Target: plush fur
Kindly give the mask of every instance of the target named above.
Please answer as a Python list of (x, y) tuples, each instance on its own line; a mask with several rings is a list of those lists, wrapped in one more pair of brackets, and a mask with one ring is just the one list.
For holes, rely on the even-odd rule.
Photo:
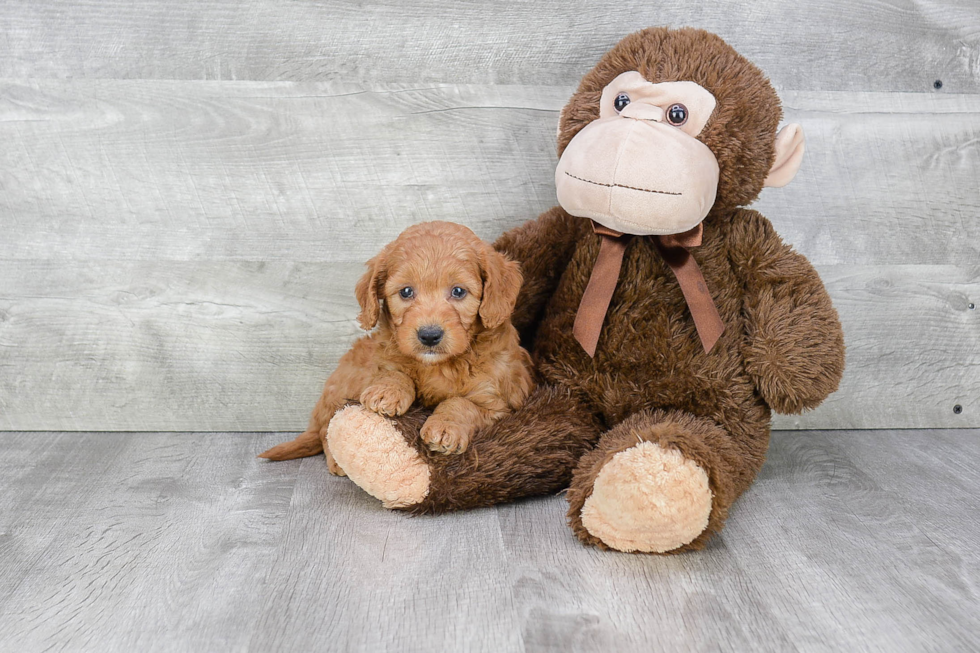
[(582, 537), (594, 542), (600, 547), (629, 552), (662, 553), (676, 549), (704, 532), (709, 523), (712, 499), (708, 477), (703, 468), (676, 449), (668, 448), (647, 440), (631, 440), (627, 446), (604, 461), (590, 484), (591, 494), (574, 514), (582, 529)]
[[(560, 152), (577, 132), (597, 117), (600, 90), (620, 73), (638, 69), (649, 82), (691, 80), (709, 90), (719, 103), (699, 138), (717, 156), (720, 172), (717, 199), (704, 223), (703, 244), (692, 250), (726, 328), (710, 355), (704, 352), (679, 285), (649, 236), (629, 238), (620, 275), (593, 359), (573, 337), (572, 325), (601, 244), (587, 220), (570, 216), (558, 207), (503, 235), (494, 246), (521, 265), (525, 279), (512, 320), (532, 353), (543, 385), (523, 407), (474, 435), (474, 445), (458, 457), (435, 456), (421, 444), (418, 432), (426, 413), (410, 413), (393, 424), (430, 468), (430, 488), (424, 499), (405, 509), (418, 513), (462, 509), (568, 488), (569, 519), (573, 532), (585, 543), (613, 547), (584, 526), (582, 512), (606, 464), (615, 459), (618, 466), (648, 465), (660, 455), (665, 462), (607, 475), (602, 501), (607, 506), (615, 492), (665, 504), (662, 514), (686, 515), (673, 540), (626, 547), (665, 553), (700, 548), (722, 527), (732, 504), (751, 484), (764, 461), (769, 438), (770, 411), (797, 412), (814, 407), (836, 389), (844, 368), (843, 336), (836, 312), (817, 274), (805, 258), (783, 243), (764, 216), (743, 207), (757, 197), (773, 163), (775, 134), (782, 113), (777, 95), (761, 72), (714, 35), (698, 30), (648, 29), (624, 38), (588, 73), (562, 113), (558, 140)], [(676, 453), (704, 472), (710, 493), (710, 511), (702, 524), (698, 511), (706, 496), (692, 467), (678, 463)], [(641, 443), (653, 443), (644, 455), (616, 456)], [(644, 516), (633, 511), (623, 519), (634, 522)], [(623, 485), (628, 478), (644, 488)]]
[[(435, 410), (421, 426), (421, 436), (427, 446), (442, 453), (464, 452), (474, 431), (522, 406), (532, 387), (530, 359), (509, 319), (521, 282), (520, 269), (464, 226), (445, 222), (430, 222), (410, 227), (368, 263), (368, 270), (358, 283), (355, 291), (362, 310), (358, 319), (364, 329), (378, 329), (357, 341), (328, 379), (305, 432), (296, 439), (265, 451), (260, 457), (282, 460), (326, 452), (331, 473), (344, 474), (324, 442), (330, 421), (344, 404), (357, 399), (373, 412), (393, 417), (404, 414), (415, 403)], [(439, 342), (426, 344), (422, 335), (424, 329), (439, 329)]]
[[(334, 414), (327, 427), (326, 449), (336, 462), (360, 488), (379, 499), (386, 508), (404, 508), (417, 504), (429, 493), (430, 471), (425, 461), (418, 456), (414, 448), (400, 436), (391, 422), (372, 411), (360, 410), (354, 406), (347, 406)], [(357, 436), (347, 438), (330, 436), (338, 431)], [(370, 461), (367, 465), (359, 464), (361, 460)]]
[[(416, 406), (403, 416), (384, 420), (397, 430), (430, 469), (424, 499), (412, 505), (398, 506), (415, 514), (439, 513), (495, 505), (527, 496), (553, 493), (570, 485), (573, 471), (580, 458), (591, 449), (603, 425), (566, 388), (537, 387), (521, 409), (476, 432), (469, 448), (460, 455), (446, 455), (431, 451), (424, 442), (419, 432), (430, 412)], [(359, 459), (350, 460), (347, 470), (352, 480), (378, 499), (390, 489), (375, 482), (378, 477), (374, 469), (385, 462), (381, 457), (371, 458), (369, 452), (358, 449)], [(340, 440), (356, 441), (362, 436), (357, 431), (331, 432), (331, 448)], [(359, 477), (370, 477), (374, 486), (369, 489), (359, 482)], [(353, 405), (344, 410), (356, 417), (359, 406)], [(378, 426), (377, 416), (367, 415)]]

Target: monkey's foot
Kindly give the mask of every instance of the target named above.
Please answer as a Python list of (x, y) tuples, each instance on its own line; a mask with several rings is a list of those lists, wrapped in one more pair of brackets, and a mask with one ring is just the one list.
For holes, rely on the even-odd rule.
[(625, 552), (667, 553), (690, 543), (707, 529), (712, 506), (712, 497), (707, 474), (698, 464), (686, 458), (677, 450), (664, 448), (654, 442), (644, 441), (611, 455), (598, 457), (597, 465), (588, 470), (580, 469), (572, 485), (592, 477), (591, 494), (586, 487), (576, 489), (587, 495), (577, 517), (570, 514), (573, 528), (582, 541)]
[(392, 421), (359, 405), (352, 405), (342, 409), (334, 415), (328, 427), (327, 436), (330, 451), (337, 463), (352, 481), (369, 494), (380, 500), (385, 508), (405, 508), (417, 504), (427, 496), (430, 486), (429, 467), (416, 450), (410, 446)]

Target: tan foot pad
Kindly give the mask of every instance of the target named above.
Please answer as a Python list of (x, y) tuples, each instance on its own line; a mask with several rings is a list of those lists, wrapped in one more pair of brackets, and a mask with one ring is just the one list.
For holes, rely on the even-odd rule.
[(335, 413), (328, 427), (327, 438), (330, 451), (336, 461), (352, 481), (369, 494), (381, 500), (385, 508), (403, 508), (419, 503), (429, 492), (429, 467), (414, 449), (410, 447), (391, 421), (360, 406), (349, 406)]
[(582, 524), (589, 532), (613, 549), (626, 552), (664, 553), (693, 541), (708, 526), (712, 497), (706, 473), (699, 465), (687, 459), (678, 451), (664, 449), (656, 444), (647, 441), (618, 453), (602, 467), (595, 481), (592, 495), (586, 501), (582, 510)]

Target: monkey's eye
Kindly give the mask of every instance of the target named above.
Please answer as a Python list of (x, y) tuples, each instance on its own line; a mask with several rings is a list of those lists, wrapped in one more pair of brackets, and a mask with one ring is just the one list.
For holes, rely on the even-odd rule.
[(455, 299), (460, 299), (464, 298), (467, 294), (467, 290), (459, 286), (454, 286), (451, 291), (451, 296)]
[(687, 122), (689, 114), (687, 108), (682, 104), (677, 103), (670, 106), (666, 113), (666, 118), (668, 123), (675, 126), (680, 126)]
[(406, 299), (406, 300), (410, 299), (414, 297), (414, 289), (410, 287), (404, 287), (399, 291), (399, 295), (402, 299)]
[(615, 99), (614, 103), (614, 107), (617, 112), (621, 112), (630, 102), (629, 94), (623, 93), (619, 93)]

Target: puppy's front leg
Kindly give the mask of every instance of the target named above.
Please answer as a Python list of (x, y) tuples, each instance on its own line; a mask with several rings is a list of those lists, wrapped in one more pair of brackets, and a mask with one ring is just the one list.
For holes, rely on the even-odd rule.
[(452, 397), (440, 403), (422, 427), (420, 433), (423, 440), (431, 450), (443, 453), (459, 454), (466, 450), (475, 431), (482, 426), (494, 420), (490, 410), (480, 407), (465, 397)]
[(373, 378), (371, 383), (362, 392), (359, 399), (362, 405), (374, 412), (390, 417), (399, 416), (408, 411), (415, 399), (415, 387), (410, 377), (402, 372), (395, 370), (382, 370)]

